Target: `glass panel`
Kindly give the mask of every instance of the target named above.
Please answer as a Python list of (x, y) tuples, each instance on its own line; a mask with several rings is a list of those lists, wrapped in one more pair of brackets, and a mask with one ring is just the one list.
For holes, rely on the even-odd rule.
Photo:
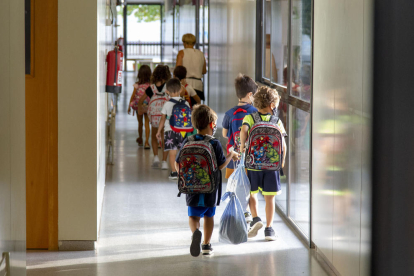
[[(275, 197), (276, 204), (278, 205), (283, 212), (287, 215), (287, 183), (289, 168), (289, 162), (288, 157), (289, 155), (287, 153), (287, 159), (285, 162), (285, 167), (283, 168), (284, 176), (280, 177), (282, 192), (282, 194)], [(289, 134), (289, 127), (287, 123), (287, 117), (289, 108), (288, 104), (281, 101), (280, 102), (278, 109), (278, 115), (283, 124), (285, 128), (287, 133)], [(287, 138), (286, 142), (288, 147), (289, 142)]]
[(271, 7), (271, 16), (272, 20), (271, 29), (271, 51), (272, 55), (271, 60), (271, 81), (278, 84), (286, 86), (287, 84), (287, 78), (288, 44), (288, 35), (289, 13), (289, 0), (273, 0)]
[(270, 0), (266, 0), (265, 3), (265, 9), (263, 13), (264, 15), (264, 27), (265, 25), (264, 34), (264, 38), (263, 43), (264, 47), (263, 56), (262, 58), (263, 62), (262, 74), (264, 78), (270, 79), (270, 45), (271, 37), (270, 39), (271, 33), (271, 2)]
[(183, 35), (187, 33), (190, 33), (196, 36), (196, 16), (195, 1), (189, 0), (182, 0), (178, 2), (180, 6), (179, 15), (179, 21), (180, 19), (179, 28), (179, 42), (180, 44), (179, 49), (183, 49), (184, 48), (183, 44), (181, 40)]
[(25, 74), (31, 75), (31, 47), (32, 43), (31, 38), (31, 1), (29, 0), (25, 0)]
[[(209, 0), (201, 0), (200, 2), (203, 6), (202, 5), (203, 17), (203, 31), (202, 29), (203, 44), (202, 51), (203, 51), (206, 62), (207, 70), (207, 74), (204, 75), (204, 88), (205, 96), (206, 100), (205, 103), (208, 104), (208, 97), (209, 89), (208, 85), (209, 81), (208, 82), (209, 76), (208, 77), (209, 71), (209, 20)], [(201, 51), (201, 46), (200, 49)]]
[(292, 90), (291, 95), (309, 102), (311, 97), (311, 56), (311, 23), (312, 17), (311, 4), (311, 0), (292, 0), (292, 24), (291, 28), (292, 40), (291, 63), (292, 67)]
[(310, 151), (310, 114), (295, 107), (291, 106), (290, 118), (291, 130), (289, 134), (290, 151), (290, 193), (289, 197), (290, 211), (290, 216), (304, 233), (309, 237), (310, 225), (310, 187), (309, 183)]

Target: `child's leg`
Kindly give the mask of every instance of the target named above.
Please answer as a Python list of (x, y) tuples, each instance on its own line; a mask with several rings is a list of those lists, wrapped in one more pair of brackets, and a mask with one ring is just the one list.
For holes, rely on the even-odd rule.
[(154, 156), (158, 156), (158, 142), (156, 137), (157, 131), (158, 133), (158, 128), (154, 127), (152, 127), (151, 138), (152, 136), (152, 147), (154, 155)]
[(144, 112), (145, 126), (145, 145), (149, 145), (150, 129), (149, 118), (147, 114), (145, 113)]
[(252, 194), (251, 192), (250, 196), (249, 205), (251, 213), (253, 218), (258, 217), (257, 206), (258, 206), (257, 193)]
[(195, 230), (200, 228), (200, 217), (190, 216), (189, 217), (189, 225), (192, 232), (193, 234)]
[(214, 216), (210, 217), (205, 216), (204, 219), (204, 226), (203, 224), (204, 232), (204, 240), (203, 244), (210, 244), (210, 242), (212, 235), (214, 227)]
[(138, 138), (141, 139), (142, 139), (143, 127), (143, 115), (138, 115), (137, 113), (138, 127)]
[(163, 159), (163, 161), (167, 161), (167, 159), (169, 151), (164, 151), (164, 135), (162, 135), (161, 149), (163, 157), (162, 161)]
[(265, 227), (270, 227), (273, 225), (273, 221), (275, 210), (275, 195), (264, 195), (265, 200), (266, 204), (265, 210), (266, 212), (266, 220), (267, 226)]
[(170, 150), (169, 153), (170, 151), (169, 155), (169, 159), (172, 171), (172, 172), (176, 172), (175, 163), (176, 156), (177, 152), (177, 150)]

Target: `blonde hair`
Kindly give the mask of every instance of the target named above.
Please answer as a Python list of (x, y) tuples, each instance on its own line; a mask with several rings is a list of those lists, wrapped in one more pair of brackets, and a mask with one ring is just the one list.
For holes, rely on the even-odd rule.
[(186, 44), (193, 45), (195, 45), (196, 41), (196, 37), (192, 34), (191, 33), (187, 33), (182, 36), (182, 42)]
[(259, 88), (258, 89), (254, 96), (254, 106), (258, 109), (263, 109), (269, 107), (273, 102), (277, 108), (278, 104), (279, 106), (280, 97), (277, 91), (268, 87), (264, 86), (263, 86)]

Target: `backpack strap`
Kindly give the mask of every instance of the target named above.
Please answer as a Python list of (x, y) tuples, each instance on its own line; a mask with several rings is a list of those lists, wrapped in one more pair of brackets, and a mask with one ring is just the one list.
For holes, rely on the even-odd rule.
[(174, 99), (170, 98), (170, 100), (168, 101), (175, 103), (173, 104), (177, 104), (180, 102)]
[(209, 142), (214, 139), (214, 137), (209, 135), (205, 135), (204, 140), (204, 141), (208, 141)]
[(278, 116), (272, 115), (269, 121), (272, 123), (277, 124), (279, 120)]
[(195, 135), (190, 136), (188, 137), (188, 141), (195, 141)]
[(256, 123), (262, 121), (260, 114), (257, 112), (255, 112), (250, 115), (252, 116), (254, 123)]

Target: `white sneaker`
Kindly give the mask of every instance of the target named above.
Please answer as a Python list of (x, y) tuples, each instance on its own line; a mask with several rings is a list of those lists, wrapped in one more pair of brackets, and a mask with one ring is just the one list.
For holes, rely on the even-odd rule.
[(154, 156), (154, 158), (152, 166), (154, 168), (159, 168), (160, 161), (158, 156)]
[(168, 170), (168, 168), (169, 170), (168, 165), (166, 161), (162, 161), (161, 169), (164, 170)]
[(252, 222), (253, 221), (252, 214), (251, 216), (250, 212), (246, 212), (245, 214), (244, 212), (246, 223), (248, 224)]

